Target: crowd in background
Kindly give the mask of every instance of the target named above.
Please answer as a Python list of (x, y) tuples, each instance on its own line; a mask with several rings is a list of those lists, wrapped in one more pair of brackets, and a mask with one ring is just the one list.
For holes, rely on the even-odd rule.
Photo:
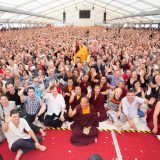
[[(98, 132), (96, 129), (99, 122), (105, 121), (114, 125), (114, 122), (124, 118), (125, 117), (128, 124), (124, 121), (118, 128), (119, 133), (123, 129), (136, 128), (138, 123), (137, 118), (142, 117), (147, 121), (148, 126), (154, 134), (158, 135), (160, 139), (160, 69), (160, 31), (153, 29), (147, 29), (94, 27), (50, 27), (46, 28), (36, 28), (17, 30), (11, 30), (0, 32), (0, 100), (1, 106), (0, 111), (1, 121), (7, 117), (10, 110), (17, 107), (20, 112), (20, 116), (25, 118), (29, 125), (35, 133), (41, 132), (43, 136), (45, 135), (44, 126), (57, 127), (61, 127), (64, 121), (74, 122), (70, 128), (80, 130), (79, 124), (85, 127), (82, 130), (83, 134), (89, 135), (91, 130), (90, 126), (94, 126), (93, 130), (94, 136), (90, 135), (93, 139), (84, 139), (79, 143), (77, 133), (73, 133), (71, 140), (72, 143), (78, 145), (85, 145), (97, 140)], [(88, 109), (88, 105), (93, 106), (93, 113), (96, 111), (97, 121), (93, 118), (96, 115), (92, 114), (92, 107)], [(35, 123), (39, 120), (40, 126)], [(91, 122), (86, 124), (87, 119)], [(32, 102), (31, 98), (34, 98), (34, 102)], [(59, 97), (54, 99), (52, 96)], [(77, 107), (81, 106), (82, 110)], [(87, 118), (86, 114), (90, 114)]]

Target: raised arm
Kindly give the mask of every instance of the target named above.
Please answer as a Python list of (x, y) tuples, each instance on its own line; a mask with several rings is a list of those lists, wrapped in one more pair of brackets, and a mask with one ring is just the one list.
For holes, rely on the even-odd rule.
[(7, 132), (9, 129), (9, 124), (11, 120), (10, 113), (8, 113), (5, 117), (5, 121), (2, 125), (2, 130), (3, 132)]
[(69, 101), (70, 105), (72, 103), (76, 94), (75, 91), (74, 92), (72, 89), (71, 94)]
[(68, 114), (70, 116), (68, 117), (73, 117), (76, 113), (76, 107), (73, 111), (70, 105), (69, 110)]
[(24, 88), (22, 88), (19, 92), (18, 90), (18, 94), (20, 97), (21, 103), (24, 103), (26, 98), (26, 96), (24, 96), (23, 91), (24, 93)]
[(87, 89), (87, 93), (86, 97), (88, 97), (90, 99), (92, 95), (92, 90), (91, 86), (88, 86)]

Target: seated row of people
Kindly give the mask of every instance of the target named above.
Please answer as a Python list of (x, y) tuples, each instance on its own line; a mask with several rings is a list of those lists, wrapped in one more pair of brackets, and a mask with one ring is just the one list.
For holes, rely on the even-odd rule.
[[(36, 133), (40, 132), (44, 137), (45, 133), (43, 129), (44, 127), (43, 125), (51, 127), (61, 127), (64, 121), (74, 121), (74, 119), (68, 116), (69, 108), (73, 110), (80, 104), (82, 97), (86, 96), (89, 98), (89, 102), (94, 108), (97, 113), (99, 123), (106, 120), (109, 119), (113, 122), (115, 116), (116, 120), (120, 117), (124, 117), (122, 114), (127, 118), (127, 120), (130, 124), (127, 128), (122, 126), (122, 129), (128, 129), (133, 127), (130, 122), (130, 119), (138, 117), (140, 113), (144, 116), (147, 114), (147, 108), (146, 106), (145, 111), (141, 111), (140, 105), (144, 103), (149, 103), (152, 105), (156, 99), (153, 98), (149, 100), (136, 96), (136, 92), (132, 89), (127, 92), (127, 96), (122, 98), (122, 92), (123, 92), (122, 88), (118, 87), (111, 93), (105, 105), (105, 97), (101, 91), (101, 87), (99, 85), (95, 85), (94, 90), (90, 87), (87, 88), (87, 94), (82, 93), (81, 87), (76, 85), (73, 89), (71, 78), (67, 81), (70, 82), (62, 94), (58, 93), (57, 85), (50, 84), (48, 88), (43, 94), (43, 99), (37, 96), (35, 90), (33, 86), (28, 87), (26, 91), (23, 88), (20, 90), (15, 89), (13, 84), (9, 83), (6, 84), (6, 88), (8, 89), (7, 95), (1, 95), (1, 106), (0, 111), (1, 119), (3, 119), (6, 114), (8, 114), (11, 109), (17, 108), (15, 102), (13, 96), (16, 100), (17, 105), (20, 111), (20, 115), (26, 119), (32, 129)], [(38, 120), (44, 124), (40, 126), (35, 125)], [(129, 115), (130, 118), (126, 117)], [(21, 105), (21, 107), (18, 106)]]
[[(15, 125), (21, 123), (20, 121), (22, 121), (23, 126), (30, 135), (32, 137), (32, 141), (29, 145), (29, 149), (37, 148), (41, 150), (45, 150), (45, 147), (40, 145), (39, 143), (33, 147), (33, 136), (36, 143), (37, 140), (30, 130), (33, 130), (34, 134), (40, 132), (42, 136), (45, 136), (44, 126), (51, 127), (61, 127), (64, 121), (69, 121), (74, 123), (71, 126), (72, 131), (72, 135), (70, 141), (75, 145), (86, 145), (94, 142), (97, 143), (98, 133), (98, 129), (99, 123), (108, 119), (113, 122), (119, 119), (124, 122), (118, 126), (118, 131), (120, 134), (122, 130), (126, 130), (130, 128), (134, 129), (138, 129), (139, 121), (139, 117), (140, 105), (145, 103), (152, 106), (147, 113), (147, 109), (143, 112), (147, 117), (147, 123), (153, 133), (157, 135), (157, 138), (159, 138), (160, 126), (159, 127), (160, 121), (160, 103), (159, 99), (152, 98), (149, 100), (136, 96), (136, 91), (132, 89), (128, 90), (125, 97), (121, 97), (123, 91), (121, 85), (113, 90), (108, 98), (106, 105), (105, 102), (105, 96), (101, 90), (100, 85), (95, 85), (93, 90), (89, 85), (87, 88), (87, 94), (82, 93), (81, 86), (75, 86), (69, 85), (73, 82), (69, 78), (68, 82), (70, 82), (63, 93), (63, 95), (58, 92), (57, 84), (51, 82), (48, 88), (43, 93), (43, 98), (36, 95), (35, 89), (32, 85), (25, 90), (22, 88), (17, 90), (11, 82), (6, 84), (7, 91), (7, 95), (1, 95), (0, 100), (1, 105), (0, 110), (0, 114), (2, 126), (5, 135), (9, 143), (11, 150), (16, 151), (18, 150), (17, 157), (21, 156), (25, 151), (28, 146), (23, 146), (22, 148), (22, 143), (15, 139), (12, 141), (15, 143), (11, 143), (11, 138), (7, 135), (15, 134), (15, 138), (19, 133), (12, 133), (14, 127), (10, 126), (10, 123)], [(38, 120), (43, 123), (39, 126), (37, 126), (36, 123)], [(20, 117), (24, 117), (25, 121), (21, 118), (19, 118), (19, 113), (16, 112), (17, 108), (20, 113)], [(8, 130), (9, 126), (12, 131)], [(16, 116), (18, 120), (15, 122)], [(117, 119), (114, 119), (114, 115)]]

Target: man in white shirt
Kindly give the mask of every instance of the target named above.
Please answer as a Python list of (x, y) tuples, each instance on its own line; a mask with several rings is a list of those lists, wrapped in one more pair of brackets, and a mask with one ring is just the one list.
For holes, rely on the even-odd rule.
[(65, 102), (64, 97), (60, 94), (59, 94), (57, 90), (57, 86), (56, 85), (52, 85), (50, 88), (50, 92), (52, 93), (46, 93), (44, 96), (44, 100), (46, 101), (47, 109), (45, 116), (44, 124), (47, 126), (52, 127), (61, 127), (63, 122), (64, 122), (65, 118), (64, 119), (65, 107)]
[[(28, 151), (33, 149), (37, 149), (43, 151), (45, 151), (47, 147), (40, 145), (39, 141), (40, 142), (43, 140), (39, 137), (36, 137), (36, 136), (29, 126), (26, 120), (22, 118), (19, 117), (19, 113), (17, 109), (13, 109), (6, 117), (5, 115), (5, 122), (2, 126), (2, 129), (7, 139), (9, 146), (9, 148), (13, 151), (17, 151), (17, 156), (16, 154), (15, 160), (19, 160), (22, 154)], [(26, 132), (23, 131), (25, 130)]]
[(126, 130), (130, 128), (137, 129), (137, 127), (139, 123), (138, 113), (138, 109), (140, 105), (145, 103), (146, 104), (150, 103), (148, 101), (148, 100), (140, 98), (136, 96), (135, 97), (135, 93), (133, 89), (130, 89), (127, 93), (126, 97), (123, 98), (121, 102), (122, 106), (122, 111), (125, 116), (126, 120), (123, 125), (119, 127), (118, 132), (121, 133), (121, 130)]

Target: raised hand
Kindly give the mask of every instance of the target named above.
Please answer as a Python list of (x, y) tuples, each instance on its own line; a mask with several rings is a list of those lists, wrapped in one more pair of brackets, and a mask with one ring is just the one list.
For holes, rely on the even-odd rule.
[(8, 123), (11, 121), (10, 113), (9, 113), (7, 114), (6, 114), (5, 118), (5, 122)]
[(46, 90), (45, 89), (44, 83), (42, 83), (41, 88), (42, 91)]
[(20, 96), (23, 95), (24, 89), (25, 88), (20, 88), (22, 89), (18, 91), (18, 95)]
[(69, 116), (72, 116), (73, 111), (70, 105), (69, 107), (69, 111), (68, 112)]
[(24, 85), (25, 88), (28, 88), (29, 84), (28, 82), (25, 82)]
[(49, 83), (49, 87), (51, 87), (53, 85), (53, 81), (50, 81)]
[(72, 96), (74, 97), (76, 94), (74, 90), (72, 90), (71, 93)]
[(149, 101), (148, 104), (153, 105), (156, 99), (152, 97)]
[(81, 70), (80, 75), (81, 78), (83, 76), (83, 72)]
[(90, 93), (92, 92), (92, 90), (91, 86), (88, 86), (87, 88), (87, 92)]
[(70, 105), (69, 107), (69, 112), (72, 112), (73, 111)]

